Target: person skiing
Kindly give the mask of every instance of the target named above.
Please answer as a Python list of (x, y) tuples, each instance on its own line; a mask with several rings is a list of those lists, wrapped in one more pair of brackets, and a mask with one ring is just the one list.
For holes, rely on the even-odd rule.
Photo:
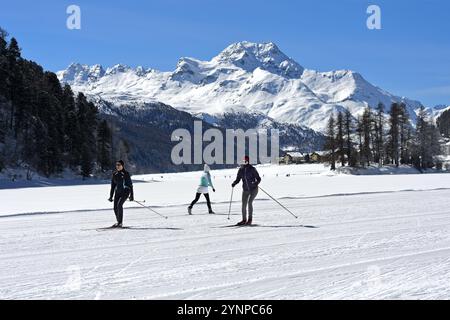
[[(251, 225), (253, 216), (253, 202), (256, 197), (258, 193), (258, 186), (261, 181), (261, 179), (258, 172), (254, 166), (250, 165), (250, 160), (248, 156), (245, 156), (243, 165), (239, 169), (236, 180), (232, 184), (233, 189), (242, 179), (243, 184), (242, 203), (242, 221), (237, 224), (238, 226), (247, 225)], [(247, 205), (248, 207), (248, 220), (247, 217)]]
[(134, 201), (134, 197), (133, 186), (130, 174), (125, 170), (124, 163), (121, 159), (116, 162), (116, 169), (112, 176), (111, 183), (110, 198), (108, 199), (110, 202), (114, 202), (114, 210), (117, 222), (117, 223), (112, 226), (114, 228), (122, 228), (123, 218), (123, 205), (128, 198), (130, 201)]
[(216, 191), (213, 185), (211, 178), (210, 171), (210, 167), (206, 164), (205, 163), (203, 173), (200, 179), (200, 184), (197, 189), (197, 192), (195, 198), (192, 202), (188, 208), (188, 211), (189, 215), (192, 215), (192, 210), (193, 206), (197, 203), (202, 193), (206, 199), (208, 208), (209, 210), (209, 214), (215, 214), (215, 213), (212, 209), (212, 208), (209, 195), (209, 189), (207, 188), (211, 187), (214, 193)]

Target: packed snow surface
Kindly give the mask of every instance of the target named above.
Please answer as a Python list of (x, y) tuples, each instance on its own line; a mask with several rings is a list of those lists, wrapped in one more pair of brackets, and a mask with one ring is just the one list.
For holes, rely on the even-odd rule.
[(255, 202), (254, 227), (232, 227), (240, 218), (240, 185), (235, 188), (230, 220), (227, 219), (232, 181), (237, 170), (211, 171), (217, 192), (211, 194), (216, 215), (208, 215), (205, 203), (197, 203), (192, 216), (187, 215), (186, 206), (193, 198), (201, 172), (163, 175), (149, 175), (134, 177), (136, 198), (169, 218), (164, 219), (144, 208), (128, 203), (124, 223), (130, 229), (118, 230), (96, 230), (114, 223), (114, 216), (107, 201), (109, 190), (108, 184), (4, 189), (0, 191), (2, 201), (0, 223), (0, 299), (289, 299), (386, 299), (429, 299), (450, 297), (450, 182), (450, 174), (409, 174), (362, 176), (331, 174), (321, 165), (258, 167), (263, 179), (261, 187), (297, 215), (297, 220), (261, 191)]

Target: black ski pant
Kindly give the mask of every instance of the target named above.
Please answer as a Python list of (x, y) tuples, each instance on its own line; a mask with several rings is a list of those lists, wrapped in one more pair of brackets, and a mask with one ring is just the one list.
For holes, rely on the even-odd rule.
[(114, 210), (117, 222), (121, 224), (122, 224), (123, 220), (123, 205), (128, 198), (130, 194), (130, 192), (129, 191), (125, 191), (121, 193), (116, 193), (114, 197)]
[[(212, 208), (209, 195), (210, 194), (206, 193), (204, 194), (203, 194), (206, 199), (208, 208), (210, 213), (212, 210)], [(198, 201), (200, 199), (201, 193), (196, 193), (196, 197), (195, 198), (192, 202), (189, 207), (190, 208), (192, 209), (193, 207)]]
[(258, 193), (259, 188), (256, 188), (252, 190), (246, 191), (245, 189), (242, 194), (242, 217), (243, 221), (247, 221), (247, 205), (248, 207), (248, 220), (252, 220), (253, 210), (253, 202), (256, 197)]

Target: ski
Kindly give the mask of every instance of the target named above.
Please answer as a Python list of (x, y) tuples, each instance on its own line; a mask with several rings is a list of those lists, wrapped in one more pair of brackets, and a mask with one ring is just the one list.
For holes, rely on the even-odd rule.
[(247, 225), (242, 225), (234, 224), (232, 225), (220, 226), (216, 228), (231, 228), (236, 227), (234, 228), (247, 227), (257, 227), (261, 225), (257, 224)]
[(96, 231), (102, 231), (115, 230), (128, 229), (132, 229), (132, 227), (106, 227), (102, 228), (97, 228)]

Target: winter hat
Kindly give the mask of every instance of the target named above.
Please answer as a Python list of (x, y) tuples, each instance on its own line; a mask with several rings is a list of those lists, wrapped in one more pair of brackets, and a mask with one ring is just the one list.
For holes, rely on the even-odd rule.
[(119, 160), (115, 162), (118, 163), (122, 165), (123, 168), (124, 166), (124, 161), (123, 160)]
[(244, 161), (249, 162), (250, 162), (249, 157), (250, 156), (245, 156), (244, 159)]
[(204, 172), (210, 172), (210, 168), (206, 163), (204, 166)]

